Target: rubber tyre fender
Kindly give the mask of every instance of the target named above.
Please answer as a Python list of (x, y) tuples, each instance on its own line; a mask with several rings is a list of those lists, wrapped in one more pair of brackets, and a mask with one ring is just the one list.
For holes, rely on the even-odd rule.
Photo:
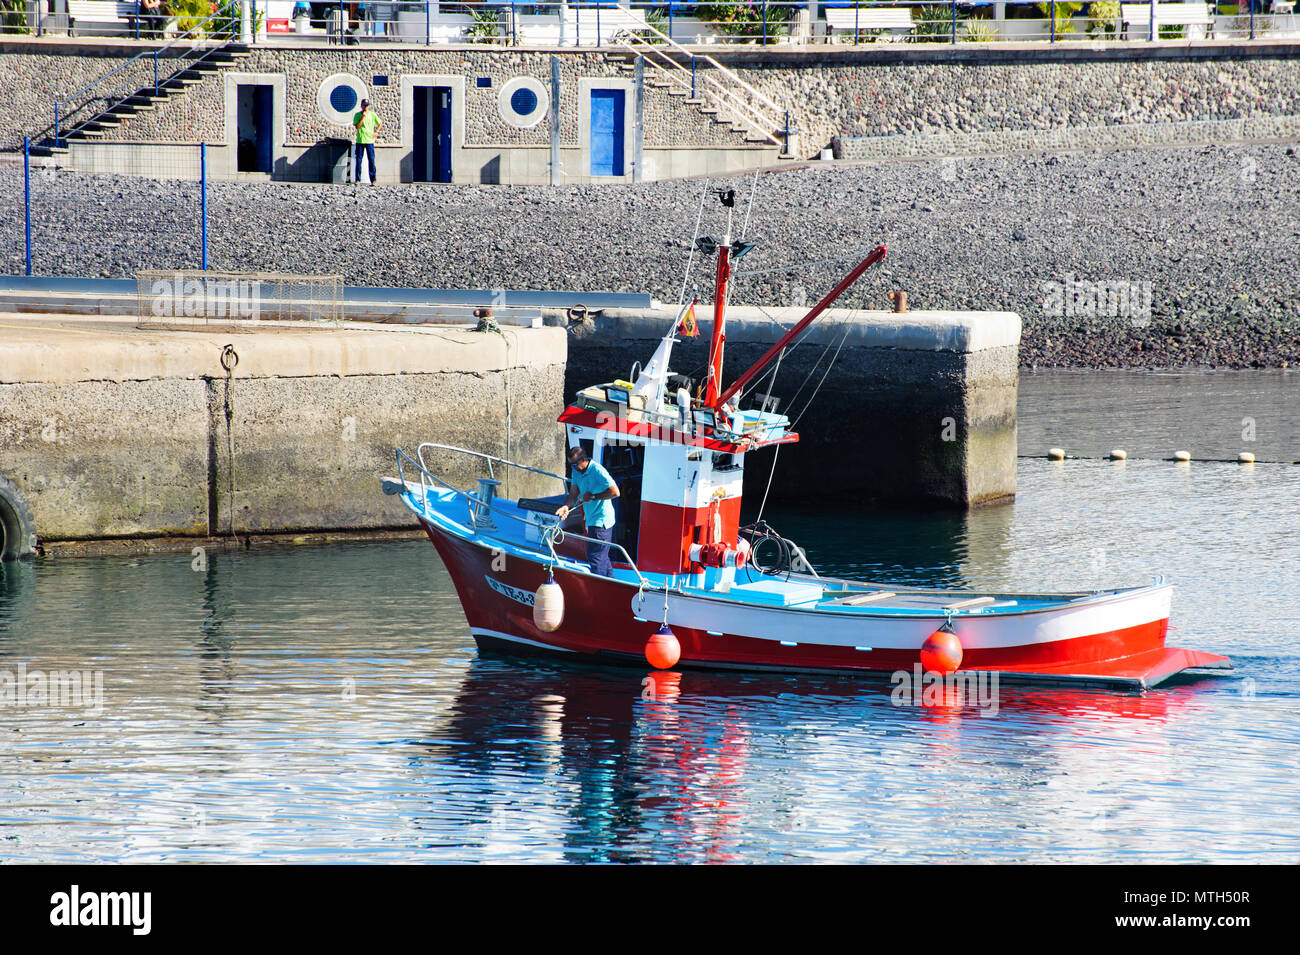
[(0, 560), (7, 561), (29, 557), (35, 554), (36, 537), (34, 521), (29, 507), (13, 482), (0, 474)]

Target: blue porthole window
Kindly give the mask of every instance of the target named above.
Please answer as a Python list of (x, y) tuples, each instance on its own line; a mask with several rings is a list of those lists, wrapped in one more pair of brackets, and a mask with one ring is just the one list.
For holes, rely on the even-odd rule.
[(329, 96), (330, 105), (338, 112), (347, 112), (355, 109), (359, 101), (355, 90), (349, 85), (340, 83), (331, 90)]
[(317, 95), (317, 104), (321, 114), (331, 125), (347, 128), (350, 132), (354, 115), (362, 99), (370, 98), (367, 87), (359, 77), (348, 73), (339, 73), (326, 77), (320, 84)]
[(538, 99), (536, 95), (531, 89), (521, 86), (512, 93), (510, 100), (511, 109), (521, 118), (530, 116), (536, 109), (538, 105)]
[(546, 117), (550, 104), (546, 86), (538, 79), (531, 77), (516, 77), (503, 84), (498, 95), (498, 111), (502, 119), (511, 126), (522, 129), (534, 126)]

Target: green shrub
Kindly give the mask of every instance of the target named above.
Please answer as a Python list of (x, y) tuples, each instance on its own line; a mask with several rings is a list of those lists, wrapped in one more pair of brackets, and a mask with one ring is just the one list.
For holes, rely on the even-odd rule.
[[(209, 0), (167, 0), (165, 6), (169, 13), (175, 18), (179, 34), (184, 35), (197, 28), (216, 12), (217, 6)], [(209, 31), (205, 28), (202, 32), (206, 35)]]
[(971, 18), (964, 21), (962, 27), (962, 39), (971, 42), (989, 42), (993, 40), (995, 35), (987, 20)]
[(499, 14), (496, 8), (478, 5), (468, 8), (474, 22), (468, 29), (467, 34), (470, 39), (478, 41), (497, 42), (501, 39), (500, 30)]
[[(643, 11), (647, 25), (665, 35), (669, 34), (669, 23), (667, 14), (659, 8), (645, 8)], [(644, 41), (653, 44), (662, 44), (666, 42), (656, 33), (650, 30), (637, 31)]]
[(1100, 0), (1089, 4), (1087, 11), (1090, 21), (1089, 33), (1093, 36), (1104, 37), (1115, 34), (1116, 22), (1121, 13), (1119, 0)]
[(695, 6), (695, 17), (708, 23), (724, 35), (761, 40), (766, 34), (766, 42), (770, 43), (787, 35), (788, 27), (786, 20), (787, 13), (791, 8), (784, 6), (765, 5), (757, 0), (737, 0), (739, 2), (702, 4)]
[[(1071, 19), (1083, 6), (1083, 2), (1056, 2), (1055, 7), (1055, 31), (1056, 35), (1075, 32)], [(1048, 2), (1039, 2), (1034, 5), (1042, 14), (1044, 19), (1050, 19), (1052, 15), (1052, 4)]]
[(926, 5), (913, 8), (913, 20), (916, 25), (915, 32), (920, 42), (945, 42), (951, 40), (952, 28), (952, 7), (948, 5)]
[(0, 23), (4, 28), (4, 32), (10, 34), (30, 34), (32, 30), (27, 21), (25, 0), (0, 0)]

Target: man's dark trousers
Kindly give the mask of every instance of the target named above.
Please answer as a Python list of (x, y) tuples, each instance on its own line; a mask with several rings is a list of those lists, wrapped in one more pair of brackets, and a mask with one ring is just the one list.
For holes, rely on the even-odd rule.
[(610, 557), (610, 544), (613, 539), (614, 527), (586, 527), (586, 536), (595, 539), (587, 544), (587, 559), (594, 574), (608, 577), (612, 576), (612, 567)]
[(370, 180), (373, 184), (376, 180), (375, 155), (375, 148), (374, 143), (356, 143), (356, 169), (354, 179), (356, 183), (361, 183), (362, 156), (366, 154), (369, 170)]

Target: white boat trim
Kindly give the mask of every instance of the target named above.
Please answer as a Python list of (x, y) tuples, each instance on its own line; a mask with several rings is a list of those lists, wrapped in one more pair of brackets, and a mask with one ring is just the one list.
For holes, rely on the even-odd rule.
[(576, 653), (577, 651), (568, 648), (533, 640), (516, 635), (484, 628), (470, 627), (471, 635), (476, 637), (484, 636), (561, 653)]
[[(840, 612), (836, 610), (755, 605), (691, 594), (669, 593), (666, 602), (661, 591), (635, 595), (630, 603), (633, 613), (650, 621), (780, 643), (838, 647), (870, 646), (877, 649), (915, 650), (935, 628), (935, 615), (884, 615), (861, 611)], [(1010, 648), (1087, 637), (1168, 619), (1173, 587), (1166, 585), (1106, 596), (1110, 598), (998, 616), (953, 614), (953, 623), (966, 650)]]

